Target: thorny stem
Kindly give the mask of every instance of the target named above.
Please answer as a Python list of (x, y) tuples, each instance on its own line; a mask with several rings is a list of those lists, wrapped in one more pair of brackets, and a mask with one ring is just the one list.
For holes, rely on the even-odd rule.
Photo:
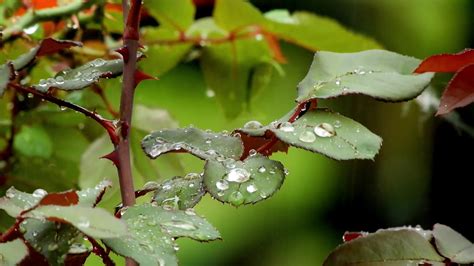
[(29, 27), (39, 22), (44, 21), (52, 20), (59, 17), (67, 17), (72, 15), (82, 10), (86, 9), (90, 7), (98, 1), (96, 0), (76, 0), (67, 4), (55, 7), (38, 10), (30, 9), (22, 16), (16, 21), (8, 26), (1, 32), (0, 44), (3, 43), (12, 37), (16, 35), (21, 33), (24, 29)]

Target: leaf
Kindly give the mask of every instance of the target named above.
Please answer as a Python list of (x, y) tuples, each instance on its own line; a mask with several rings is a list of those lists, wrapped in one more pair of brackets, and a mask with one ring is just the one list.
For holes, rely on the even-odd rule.
[(457, 108), (466, 106), (474, 101), (474, 64), (470, 64), (460, 69), (454, 76), (450, 81), (445, 89), (441, 98), (440, 105), (436, 114), (437, 115), (443, 115), (448, 113)]
[(340, 245), (327, 257), (323, 265), (325, 266), (340, 265), (382, 265), (386, 262), (392, 262), (388, 265), (407, 265), (407, 263), (420, 263), (427, 261), (441, 262), (445, 259), (438, 255), (436, 251), (428, 240), (419, 233), (414, 230), (404, 229), (398, 230), (384, 230), (358, 238)]
[(142, 147), (145, 153), (151, 158), (156, 158), (162, 154), (170, 152), (181, 151), (189, 152), (199, 158), (204, 159), (212, 158), (218, 156), (226, 158), (240, 158), (243, 150), (242, 144), (239, 138), (221, 133), (217, 133), (205, 132), (199, 129), (188, 127), (190, 128), (167, 129), (154, 132), (144, 138), (142, 142)]
[(303, 47), (309, 50), (315, 51), (320, 50), (324, 50), (336, 52), (353, 52), (381, 48), (381, 47), (374, 39), (353, 32), (347, 29), (333, 19), (306, 12), (295, 12), (291, 14), (286, 10), (273, 10), (264, 14), (268, 21), (266, 28), (278, 37), (286, 41)]
[(251, 5), (252, 4), (245, 0), (217, 0), (214, 9), (213, 13), (213, 17), (218, 25), (225, 29), (230, 31), (243, 28), (246, 26), (255, 25), (259, 25), (265, 23), (265, 19), (258, 9)]
[(50, 265), (64, 265), (64, 261), (74, 241), (82, 237), (79, 231), (71, 225), (65, 224), (57, 224), (53, 222), (36, 220), (37, 219), (28, 219), (20, 224), (20, 228), (26, 241), (38, 252), (42, 254), (48, 261)]
[(74, 226), (87, 235), (99, 238), (113, 238), (122, 236), (126, 234), (126, 228), (124, 223), (103, 209), (98, 208), (94, 208), (76, 205), (72, 206), (49, 206), (41, 206), (25, 214), (24, 217), (39, 219), (48, 218), (46, 219), (57, 221), (64, 221)]
[(9, 80), (10, 82), (11, 71), (10, 67), (6, 64), (2, 65), (0, 65), (0, 96), (2, 96), (4, 92), (7, 87)]
[(45, 196), (47, 192), (42, 189), (38, 189), (32, 194), (26, 193), (18, 190), (11, 186), (6, 192), (5, 196), (0, 199), (0, 208), (6, 211), (9, 216), (15, 217), (19, 216), (23, 211), (31, 208), (38, 204), (42, 197)]
[(84, 65), (74, 69), (65, 70), (57, 74), (55, 78), (42, 79), (38, 84), (33, 86), (37, 91), (46, 92), (51, 88), (55, 88), (63, 90), (78, 90), (89, 86), (94, 83), (98, 82), (100, 78), (106, 78), (118, 76), (123, 72), (123, 59), (106, 60), (98, 58)]
[(79, 205), (92, 207), (96, 205), (101, 199), (107, 188), (109, 188), (112, 186), (112, 182), (108, 180), (103, 180), (98, 184), (94, 187), (90, 188), (86, 188), (82, 190), (77, 192), (77, 193), (79, 197)]
[(172, 238), (185, 236), (204, 241), (220, 238), (219, 233), (206, 221), (192, 212), (166, 210), (160, 207), (156, 207), (149, 204), (130, 207), (122, 214), (122, 219), (126, 222), (129, 229), (129, 234), (125, 237), (113, 239), (104, 239), (105, 244), (114, 251), (123, 256), (131, 257), (141, 265), (177, 265), (177, 259), (175, 253), (175, 249), (176, 245)]
[(26, 156), (33, 157), (50, 158), (53, 152), (53, 143), (51, 139), (47, 133), (42, 127), (38, 126), (26, 126), (26, 125), (21, 128), (20, 132), (15, 135), (13, 146), (16, 151)]
[(206, 161), (203, 179), (206, 190), (215, 198), (219, 201), (229, 203), (235, 206), (246, 204), (255, 203), (265, 199), (271, 196), (279, 189), (283, 182), (285, 177), (285, 171), (283, 165), (279, 162), (271, 160), (259, 154), (248, 157), (245, 161), (226, 160), (222, 162), (211, 160)]
[(309, 99), (316, 98), (327, 99), (349, 94), (364, 94), (380, 100), (389, 101), (402, 101), (411, 99), (420, 94), (429, 83), (434, 74), (428, 73), (416, 75), (411, 74), (420, 61), (414, 58), (400, 55), (392, 52), (381, 50), (370, 50), (356, 53), (347, 53), (317, 52), (308, 73), (298, 86), (298, 101), (302, 102)]
[(146, 1), (144, 4), (150, 14), (159, 21), (162, 26), (170, 28), (174, 28), (183, 31), (191, 25), (194, 20), (195, 8), (191, 0), (175, 0), (173, 1), (163, 0)]
[(474, 49), (465, 49), (465, 50), (455, 54), (442, 54), (431, 56), (425, 59), (417, 68), (414, 72), (416, 73), (435, 72), (456, 72), (467, 66), (467, 65), (474, 64)]
[(38, 206), (54, 205), (63, 206), (69, 206), (78, 204), (79, 198), (78, 193), (77, 195), (76, 191), (70, 190), (70, 191), (54, 193), (49, 193), (43, 197), (41, 199), (38, 204)]
[(474, 263), (474, 244), (468, 240), (460, 234), (451, 228), (445, 225), (439, 224), (435, 224), (433, 231), (433, 235), (435, 239), (437, 250), (444, 256), (450, 259), (453, 263), (467, 264)]
[(4, 243), (0, 243), (0, 265), (8, 266), (12, 266), (17, 265), (28, 255), (28, 249), (21, 239), (17, 239), (12, 241)]
[(202, 178), (199, 174), (192, 173), (182, 177), (174, 177), (170, 179), (163, 181), (158, 187), (156, 191), (152, 201), (157, 203), (158, 205), (165, 206), (177, 207), (182, 210), (194, 207), (201, 199), (205, 192), (203, 187)]

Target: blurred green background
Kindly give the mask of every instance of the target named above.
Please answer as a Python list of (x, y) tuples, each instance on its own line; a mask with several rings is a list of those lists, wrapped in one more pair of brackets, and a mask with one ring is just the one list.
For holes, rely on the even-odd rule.
[[(344, 231), (370, 231), (391, 226), (420, 225), (429, 229), (436, 222), (446, 223), (474, 241), (474, 218), (465, 206), (472, 201), (472, 154), (474, 139), (443, 120), (423, 111), (420, 107), (412, 103), (386, 104), (362, 97), (353, 96), (322, 103), (360, 122), (384, 139), (382, 150), (374, 161), (359, 161), (337, 162), (322, 156), (301, 150), (291, 149), (288, 154), (275, 154), (271, 158), (282, 161), (290, 173), (280, 191), (268, 200), (255, 205), (236, 208), (214, 201), (207, 195), (195, 210), (206, 217), (221, 233), (223, 240), (209, 243), (200, 243), (185, 239), (178, 239), (180, 247), (178, 254), (182, 266), (227, 265), (299, 266), (320, 265), (331, 250), (341, 242)], [(389, 50), (421, 58), (438, 53), (456, 52), (474, 45), (474, 0), (253, 0), (253, 4), (263, 11), (282, 8), (292, 11), (305, 10), (333, 18), (353, 30), (374, 38)], [(285, 75), (274, 74), (270, 83), (251, 103), (249, 110), (233, 120), (226, 119), (215, 98), (206, 96), (207, 88), (198, 64), (194, 61), (180, 65), (161, 77), (159, 81), (144, 81), (137, 90), (136, 103), (149, 107), (166, 109), (181, 127), (192, 124), (199, 128), (217, 130), (230, 130), (240, 127), (248, 120), (258, 120), (263, 123), (268, 123), (280, 117), (293, 107), (297, 84), (306, 74), (313, 56), (311, 52), (282, 42), (282, 50), (289, 63), (282, 65)], [(83, 152), (88, 142), (71, 133), (55, 139), (54, 148), (61, 147), (59, 140), (77, 142), (76, 155)], [(185, 162), (185, 171), (202, 171), (202, 161), (181, 154)], [(460, 116), (468, 125), (474, 125), (474, 114), (472, 106), (460, 110)], [(119, 91), (107, 89), (108, 96), (116, 104), (119, 99)], [(212, 11), (212, 7), (200, 7), (198, 16), (209, 16)], [(54, 170), (75, 171), (64, 165), (48, 165)], [(97, 257), (91, 256), (86, 265), (102, 265)], [(440, 90), (447, 81), (442, 79), (438, 83)], [(36, 184), (34, 180), (28, 180), (29, 185)]]

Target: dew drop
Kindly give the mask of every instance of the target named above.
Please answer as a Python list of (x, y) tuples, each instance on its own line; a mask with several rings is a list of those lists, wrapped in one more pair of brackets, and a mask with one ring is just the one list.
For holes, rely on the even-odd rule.
[(81, 217), (80, 216), (79, 221), (77, 224), (78, 227), (81, 228), (88, 228), (90, 225), (90, 221), (85, 217)]
[(42, 189), (36, 189), (32, 194), (33, 196), (37, 198), (41, 198), (47, 195), (48, 194), (46, 190)]
[(317, 136), (325, 138), (328, 137), (333, 137), (336, 133), (333, 126), (331, 124), (327, 123), (322, 123), (314, 127), (314, 132)]
[(91, 65), (95, 67), (99, 67), (105, 65), (106, 61), (105, 60), (101, 58), (99, 58), (95, 59), (95, 60), (91, 62)]
[(260, 173), (262, 173), (266, 172), (266, 168), (264, 166), (260, 166), (258, 169), (259, 174)]
[(337, 119), (334, 123), (334, 127), (336, 128), (340, 128), (341, 126), (341, 122), (338, 120)]
[(299, 140), (306, 143), (311, 143), (315, 141), (316, 140), (316, 136), (310, 131), (305, 131), (301, 133), (299, 137)]
[(165, 222), (161, 223), (162, 226), (170, 228), (180, 229), (189, 231), (196, 230), (197, 228), (194, 224), (184, 221), (177, 220), (173, 220), (169, 222)]
[(286, 177), (289, 173), (289, 170), (286, 168), (284, 168), (284, 174)]
[(259, 129), (263, 127), (263, 126), (260, 122), (253, 120), (254, 121), (249, 121), (244, 125), (244, 129)]
[(250, 184), (252, 185), (247, 186), (246, 190), (248, 191), (246, 192), (252, 193), (256, 192), (258, 189), (254, 184)]
[(207, 89), (206, 91), (206, 95), (208, 98), (212, 98), (215, 97), (215, 91), (211, 89)]
[(251, 174), (245, 169), (241, 168), (234, 168), (230, 170), (226, 178), (228, 181), (233, 182), (241, 183), (245, 182), (249, 180)]
[(338, 78), (335, 80), (335, 84), (338, 86), (340, 86), (341, 82), (341, 80), (342, 79)]
[(229, 199), (230, 203), (231, 203), (236, 206), (240, 205), (244, 202), (244, 198), (243, 194), (239, 191), (235, 191), (230, 194)]
[(39, 24), (35, 24), (29, 27), (24, 29), (23, 32), (29, 35), (33, 34), (38, 30), (39, 26)]
[(268, 195), (266, 193), (262, 192), (260, 193), (260, 197), (264, 199), (268, 197)]
[(65, 80), (64, 81), (64, 77), (60, 76), (57, 76), (55, 79), (55, 83), (59, 85), (60, 85), (64, 84)]
[(257, 151), (255, 149), (251, 149), (249, 152), (249, 156), (251, 157), (257, 155)]
[(220, 180), (216, 182), (216, 186), (219, 190), (223, 191), (228, 189), (229, 187), (229, 185), (227, 181), (225, 180)]
[(280, 128), (279, 129), (284, 132), (293, 132), (295, 129), (293, 125), (289, 122), (283, 122), (280, 126)]

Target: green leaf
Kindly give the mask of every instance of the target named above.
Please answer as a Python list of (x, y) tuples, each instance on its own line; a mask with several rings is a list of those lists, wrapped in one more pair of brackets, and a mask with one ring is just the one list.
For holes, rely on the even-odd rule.
[(8, 84), (11, 74), (11, 70), (7, 64), (3, 64), (5, 65), (0, 65), (0, 96), (2, 96)]
[(105, 193), (106, 189), (111, 187), (112, 186), (112, 182), (108, 180), (103, 180), (98, 184), (94, 187), (88, 188), (86, 188), (77, 192), (77, 193), (79, 197), (79, 205), (92, 207), (96, 205), (101, 198), (104, 193)]
[(98, 82), (100, 78), (119, 76), (123, 70), (123, 59), (106, 60), (98, 58), (84, 65), (74, 69), (64, 70), (57, 74), (55, 78), (42, 79), (38, 84), (33, 86), (37, 91), (46, 92), (51, 88), (55, 88), (63, 90), (77, 90), (85, 88), (94, 83)]
[(203, 48), (200, 60), (201, 66), (206, 83), (211, 90), (215, 91), (216, 97), (223, 108), (227, 117), (234, 118), (246, 107), (247, 102), (250, 98), (250, 94), (252, 89), (252, 72), (258, 66), (264, 63), (268, 63), (273, 61), (269, 48), (263, 40), (251, 39), (245, 39), (229, 43), (225, 43), (218, 45), (207, 46)]
[(207, 241), (221, 238), (216, 229), (205, 220), (190, 210), (186, 211), (168, 210), (148, 204), (130, 207), (123, 212), (122, 218), (127, 224), (130, 233), (124, 237), (113, 239), (104, 239), (103, 242), (115, 252), (123, 256), (131, 257), (141, 265), (177, 265), (177, 259), (175, 254), (177, 247), (174, 241), (173, 237), (180, 237), (184, 236), (203, 241)]
[(12, 241), (4, 243), (0, 243), (0, 265), (9, 266), (14, 266), (19, 264), (28, 254), (28, 249), (21, 239), (17, 239)]
[(410, 57), (383, 50), (371, 50), (356, 53), (347, 53), (317, 52), (308, 73), (298, 86), (298, 96), (297, 100), (301, 102), (313, 98), (332, 98), (349, 94), (362, 94), (370, 96), (374, 98), (386, 101), (402, 101), (411, 99), (417, 97), (428, 85), (434, 73), (412, 74), (414, 69), (419, 65), (420, 60)]
[(20, 224), (20, 229), (23, 233), (25, 239), (32, 247), (46, 258), (50, 265), (64, 265), (64, 261), (74, 241), (82, 237), (79, 231), (71, 225), (65, 224), (57, 224), (53, 222), (36, 220), (37, 219), (28, 219)]
[(404, 229), (398, 230), (382, 230), (372, 234), (352, 240), (337, 247), (325, 260), (324, 266), (353, 265), (382, 265), (388, 261), (393, 263), (389, 265), (406, 265), (413, 262), (420, 263), (424, 261), (431, 261), (440, 262), (445, 259), (438, 255), (436, 251), (428, 240), (415, 230)]
[(48, 158), (52, 156), (53, 150), (53, 144), (51, 139), (47, 133), (42, 127), (38, 126), (23, 126), (20, 131), (20, 132), (15, 135), (13, 146), (16, 151), (26, 156), (35, 157)]
[[(152, 28), (148, 27), (143, 29), (143, 32), (141, 38), (144, 43), (148, 44), (146, 52), (148, 63), (141, 64), (142, 69), (147, 73), (160, 76), (175, 67), (192, 48), (192, 44), (188, 43), (174, 43), (166, 44), (167, 41), (179, 39), (179, 31), (165, 27)], [(149, 62), (154, 62), (153, 64), (149, 64)]]
[(307, 12), (295, 12), (291, 14), (286, 10), (274, 10), (264, 14), (268, 20), (267, 25), (267, 29), (280, 38), (291, 43), (298, 45), (313, 51), (320, 50), (324, 50), (336, 52), (353, 52), (371, 49), (382, 48), (379, 44), (371, 38), (358, 34), (352, 32), (341, 25), (336, 20)]
[(445, 225), (440, 224), (436, 224), (434, 227), (433, 233), (438, 251), (444, 256), (448, 258), (455, 263), (465, 264), (474, 263), (474, 244), (468, 240), (460, 234), (451, 228)]
[(158, 187), (153, 198), (153, 202), (155, 202), (159, 205), (177, 207), (182, 210), (194, 207), (201, 199), (205, 192), (203, 187), (202, 178), (199, 174), (192, 173), (182, 177), (174, 177), (170, 179), (163, 181)]
[(143, 2), (148, 11), (153, 17), (159, 21), (161, 26), (170, 28), (174, 28), (178, 30), (184, 31), (193, 23), (194, 19), (195, 12), (195, 8), (192, 0), (176, 0), (172, 1), (166, 0), (155, 0)]
[(250, 3), (245, 0), (218, 0), (215, 5), (213, 13), (213, 17), (218, 25), (225, 29), (230, 31), (244, 28), (245, 26), (256, 25), (260, 25), (265, 23), (267, 21), (265, 19), (258, 9), (256, 8)]
[(243, 147), (241, 140), (236, 137), (221, 133), (217, 133), (205, 132), (199, 129), (188, 127), (190, 128), (167, 129), (154, 132), (144, 138), (142, 142), (142, 147), (146, 154), (151, 158), (156, 158), (162, 154), (175, 151), (184, 150), (202, 159), (206, 159), (216, 157), (232, 158), (237, 159), (242, 155)]
[(41, 206), (23, 215), (26, 217), (38, 219), (57, 219), (66, 221), (87, 235), (99, 238), (109, 238), (120, 237), (126, 234), (127, 231), (124, 223), (103, 209), (98, 208), (94, 208), (76, 205), (68, 206), (56, 206), (49, 205), (45, 206)]
[(11, 186), (6, 192), (5, 196), (0, 199), (0, 208), (6, 211), (9, 216), (15, 217), (19, 216), (23, 211), (33, 207), (38, 204), (42, 197), (48, 193), (42, 189), (38, 189), (33, 192), (33, 194), (26, 193), (18, 190)]
[(205, 166), (204, 175), (204, 184), (207, 191), (215, 198), (220, 201), (228, 203), (237, 206), (244, 204), (256, 203), (271, 196), (279, 189), (283, 182), (285, 177), (285, 171), (283, 165), (279, 162), (271, 160), (258, 154), (250, 157), (243, 161), (236, 161), (229, 159), (222, 162), (212, 160), (208, 160)]

